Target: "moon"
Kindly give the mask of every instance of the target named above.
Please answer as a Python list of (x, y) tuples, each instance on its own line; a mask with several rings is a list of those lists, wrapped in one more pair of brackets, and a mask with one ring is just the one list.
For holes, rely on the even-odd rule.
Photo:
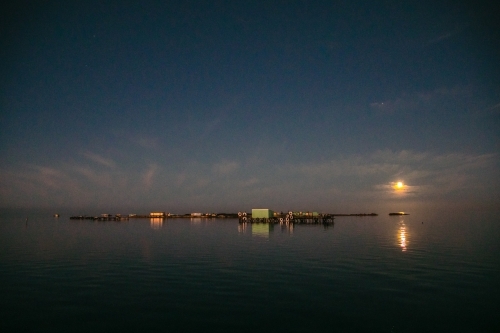
[(396, 184), (396, 188), (401, 189), (402, 189), (404, 185), (403, 182), (397, 182)]

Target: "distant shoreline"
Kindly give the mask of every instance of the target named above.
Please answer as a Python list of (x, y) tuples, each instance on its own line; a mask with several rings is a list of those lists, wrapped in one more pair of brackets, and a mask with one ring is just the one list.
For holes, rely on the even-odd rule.
[[(200, 215), (186, 214), (175, 214), (153, 215), (134, 214), (124, 215), (118, 214), (114, 215), (110, 214), (101, 214), (100, 216), (86, 215), (74, 215), (69, 217), (70, 219), (77, 220), (89, 220), (112, 221), (135, 219), (149, 219), (156, 218), (160, 219), (183, 218), (195, 218), (212, 219), (216, 218), (220, 219), (231, 218), (239, 218), (238, 213), (219, 213), (215, 214), (204, 214)], [(353, 213), (349, 214), (335, 213), (330, 214), (320, 214), (320, 216), (347, 217), (353, 216), (354, 217), (363, 217), (367, 216), (369, 217), (378, 216), (378, 213)], [(295, 215), (304, 218), (313, 217), (306, 214)], [(277, 218), (286, 216), (288, 214), (278, 214), (273, 216)], [(58, 218), (61, 214), (54, 214), (53, 216)], [(248, 214), (249, 219), (252, 214)]]

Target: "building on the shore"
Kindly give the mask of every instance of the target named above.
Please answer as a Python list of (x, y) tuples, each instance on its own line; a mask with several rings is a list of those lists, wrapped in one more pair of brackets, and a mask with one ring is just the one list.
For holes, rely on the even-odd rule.
[(310, 211), (304, 213), (304, 215), (308, 217), (315, 217), (319, 215), (318, 212), (308, 212)]
[(313, 212), (305, 211), (307, 212), (300, 211), (298, 212), (292, 212), (293, 217), (294, 216), (301, 217), (303, 216), (308, 217), (315, 217), (319, 216), (319, 213), (317, 212)]
[(166, 213), (164, 212), (151, 212), (149, 216), (149, 217), (154, 218), (162, 218), (166, 217)]
[(202, 215), (202, 213), (191, 213), (191, 217), (201, 217)]
[(272, 218), (274, 217), (274, 213), (272, 210), (268, 209), (252, 209), (252, 219), (257, 219), (255, 218), (264, 219)]

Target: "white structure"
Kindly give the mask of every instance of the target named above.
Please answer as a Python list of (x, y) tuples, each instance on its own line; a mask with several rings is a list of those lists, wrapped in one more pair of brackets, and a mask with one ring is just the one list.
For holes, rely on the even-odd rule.
[(268, 209), (252, 209), (252, 219), (258, 218), (262, 218), (266, 219), (271, 218), (274, 216), (274, 212), (272, 210)]

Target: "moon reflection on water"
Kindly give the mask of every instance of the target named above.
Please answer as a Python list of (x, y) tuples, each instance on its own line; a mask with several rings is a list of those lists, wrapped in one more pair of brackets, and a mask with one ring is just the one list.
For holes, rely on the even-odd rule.
[(404, 253), (407, 249), (408, 243), (408, 232), (407, 227), (404, 222), (404, 220), (401, 220), (399, 224), (398, 235), (398, 244), (401, 248)]

